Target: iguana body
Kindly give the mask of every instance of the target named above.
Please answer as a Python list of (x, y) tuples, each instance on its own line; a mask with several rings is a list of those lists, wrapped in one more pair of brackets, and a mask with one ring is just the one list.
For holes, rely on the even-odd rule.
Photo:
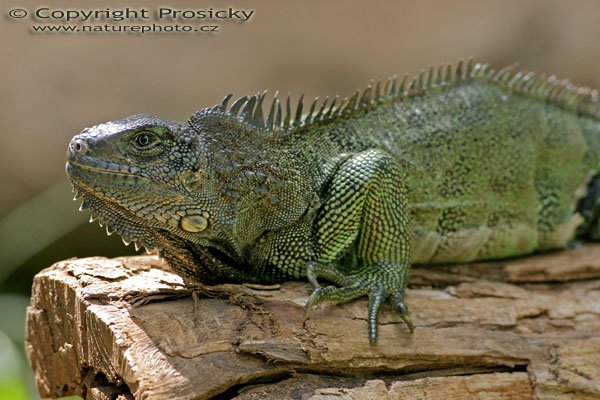
[[(600, 168), (600, 111), (594, 91), (510, 68), (495, 73), (479, 63), (434, 71), (398, 85), (393, 78), (383, 86), (376, 84), (337, 105), (325, 102), (318, 108), (316, 100), (303, 116), (301, 98), (293, 116), (288, 102), (284, 113), (275, 98), (265, 119), (263, 111), (264, 94), (240, 99), (228, 108), (229, 95), (221, 105), (197, 111), (187, 123), (164, 121), (155, 116), (139, 115), (85, 129), (70, 142), (67, 170), (78, 196), (109, 231), (116, 231), (125, 239), (158, 250), (177, 273), (204, 282), (277, 282), (306, 276), (315, 287), (307, 307), (323, 300), (346, 300), (369, 295), (369, 338), (377, 339), (377, 313), (387, 297), (412, 330), (404, 295), (410, 263), (466, 262), (515, 256), (565, 246), (577, 235), (599, 236), (596, 180), (590, 181)], [(319, 288), (317, 278), (323, 278), (337, 285)]]

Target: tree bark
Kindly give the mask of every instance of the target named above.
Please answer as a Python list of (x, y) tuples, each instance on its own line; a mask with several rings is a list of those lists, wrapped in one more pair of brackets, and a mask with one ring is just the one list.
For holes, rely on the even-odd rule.
[(366, 298), (344, 304), (325, 303), (304, 322), (303, 307), (311, 290), (307, 282), (291, 282), (274, 286), (242, 285), (203, 286), (186, 283), (154, 256), (74, 259), (60, 262), (40, 272), (34, 281), (31, 305), (28, 309), (26, 348), (41, 397), (79, 395), (89, 399), (230, 399), (548, 399), (600, 399), (600, 244), (571, 250), (506, 261), (448, 266), (414, 267), (406, 300), (412, 311), (415, 330), (412, 335), (387, 304), (381, 313), (378, 345), (368, 344)]

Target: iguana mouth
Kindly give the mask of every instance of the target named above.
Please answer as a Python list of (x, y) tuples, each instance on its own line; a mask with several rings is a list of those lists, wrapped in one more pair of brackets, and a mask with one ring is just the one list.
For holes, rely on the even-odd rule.
[(134, 167), (122, 164), (118, 164), (88, 157), (81, 157), (76, 160), (71, 160), (67, 162), (67, 171), (69, 171), (70, 167), (77, 169), (77, 168), (89, 171), (93, 171), (101, 173), (106, 173), (127, 176), (138, 176), (141, 171), (138, 167)]

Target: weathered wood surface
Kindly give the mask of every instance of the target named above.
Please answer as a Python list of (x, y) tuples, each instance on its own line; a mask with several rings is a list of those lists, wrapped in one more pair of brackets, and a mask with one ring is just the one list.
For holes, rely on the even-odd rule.
[(303, 306), (311, 289), (306, 282), (291, 282), (275, 287), (230, 285), (208, 288), (187, 286), (154, 256), (112, 259), (96, 258), (62, 261), (36, 275), (27, 322), (27, 352), (43, 398), (77, 394), (90, 399), (245, 399), (565, 399), (600, 399), (600, 245), (587, 245), (579, 249), (520, 259), (463, 266), (414, 268), (407, 296), (416, 328), (412, 335), (387, 305), (380, 316), (380, 338), (376, 347), (367, 343), (366, 298), (345, 304), (324, 304), (303, 324)]

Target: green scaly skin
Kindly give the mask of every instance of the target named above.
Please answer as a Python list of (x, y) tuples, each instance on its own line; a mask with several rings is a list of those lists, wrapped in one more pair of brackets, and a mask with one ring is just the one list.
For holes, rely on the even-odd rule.
[[(302, 97), (293, 116), (288, 98), (285, 113), (276, 98), (263, 118), (264, 93), (242, 98), (229, 107), (230, 95), (219, 105), (196, 112), (187, 123), (166, 121), (151, 115), (138, 115), (85, 129), (70, 142), (67, 172), (83, 207), (112, 232), (147, 248), (156, 248), (177, 273), (204, 283), (233, 282), (271, 283), (306, 277), (314, 287), (306, 309), (324, 300), (348, 301), (366, 294), (369, 298), (369, 340), (377, 341), (377, 315), (386, 298), (413, 331), (410, 313), (403, 300), (411, 263), (441, 263), (496, 259), (564, 247), (576, 236), (599, 237), (600, 180), (590, 180), (600, 168), (600, 112), (595, 91), (510, 67), (494, 73), (485, 65), (471, 63), (431, 70), (412, 80), (373, 85), (338, 104), (313, 102), (307, 114), (302, 114)], [(319, 287), (318, 277), (336, 285)]]

